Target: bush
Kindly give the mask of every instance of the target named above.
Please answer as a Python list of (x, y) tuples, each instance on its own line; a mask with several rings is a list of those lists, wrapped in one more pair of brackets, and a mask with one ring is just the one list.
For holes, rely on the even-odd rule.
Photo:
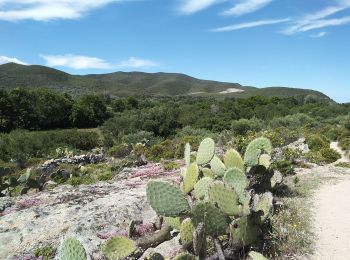
[(289, 175), (293, 175), (295, 172), (294, 173), (295, 165), (289, 160), (278, 160), (280, 161), (276, 161), (272, 164), (272, 168), (279, 171), (285, 176)]
[(162, 159), (171, 159), (175, 157), (175, 148), (171, 140), (166, 140), (162, 142), (162, 143), (154, 145), (148, 149), (146, 151), (146, 158), (152, 161), (159, 161)]
[(318, 151), (312, 151), (307, 154), (306, 153), (307, 160), (308, 158), (310, 162), (318, 164), (329, 164), (335, 162), (341, 158), (341, 155), (337, 152), (334, 150), (330, 148), (323, 148)]
[(330, 144), (327, 140), (326, 137), (321, 135), (315, 134), (316, 135), (311, 135), (306, 138), (306, 140), (308, 144), (310, 149), (314, 151), (320, 151), (320, 150), (325, 148), (329, 148)]
[(118, 158), (123, 158), (129, 155), (130, 155), (131, 151), (132, 151), (131, 146), (128, 146), (130, 145), (123, 143), (125, 144), (122, 144), (114, 146), (108, 150), (108, 154), (113, 157)]
[(264, 125), (264, 123), (263, 121), (256, 118), (251, 118), (253, 119), (242, 119), (235, 121), (232, 122), (231, 127), (232, 131), (237, 134), (242, 135), (244, 135), (249, 131), (257, 132), (262, 130)]

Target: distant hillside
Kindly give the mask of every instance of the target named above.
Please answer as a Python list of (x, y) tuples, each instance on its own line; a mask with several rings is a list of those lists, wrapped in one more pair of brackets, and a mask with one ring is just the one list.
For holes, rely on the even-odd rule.
[(18, 87), (31, 88), (36, 88), (43, 87), (66, 92), (75, 95), (79, 95), (87, 93), (106, 93), (119, 96), (138, 95), (163, 96), (191, 95), (198, 96), (224, 96), (247, 97), (256, 95), (285, 97), (296, 96), (304, 96), (311, 95), (321, 99), (330, 99), (321, 92), (310, 90), (278, 87), (264, 88), (247, 87), (236, 83), (229, 83), (197, 79), (183, 74), (169, 73), (165, 73), (117, 72), (108, 74), (90, 75), (81, 76), (73, 75), (54, 69), (39, 65), (27, 66), (11, 63), (0, 65), (0, 89), (10, 89)]

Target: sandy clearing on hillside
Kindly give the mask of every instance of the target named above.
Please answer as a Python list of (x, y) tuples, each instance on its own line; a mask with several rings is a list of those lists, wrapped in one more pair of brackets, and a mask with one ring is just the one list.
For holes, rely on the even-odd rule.
[(239, 93), (244, 92), (244, 90), (235, 88), (230, 88), (224, 91), (218, 93), (221, 94), (226, 94), (235, 93)]
[[(315, 252), (311, 259), (318, 260), (346, 260), (350, 259), (350, 180), (350, 169), (348, 175), (334, 176), (339, 177), (339, 181), (336, 183), (328, 183), (319, 188), (315, 193), (313, 200), (314, 208), (314, 230), (317, 237)], [(349, 162), (349, 158), (346, 157), (344, 152), (339, 148), (338, 143), (331, 143), (331, 148), (341, 153), (342, 157), (338, 162)]]

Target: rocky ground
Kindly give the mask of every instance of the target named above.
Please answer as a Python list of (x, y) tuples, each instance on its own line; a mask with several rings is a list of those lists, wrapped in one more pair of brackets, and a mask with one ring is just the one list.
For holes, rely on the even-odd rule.
[(0, 214), (0, 259), (32, 259), (32, 253), (35, 248), (49, 244), (57, 248), (63, 236), (74, 234), (82, 240), (88, 252), (93, 259), (104, 259), (100, 252), (100, 246), (110, 237), (117, 234), (125, 234), (129, 224), (130, 220), (139, 220), (146, 224), (154, 221), (156, 217), (155, 213), (150, 207), (146, 200), (146, 184), (150, 178), (159, 178), (178, 181), (180, 176), (178, 172), (166, 172), (158, 165), (149, 164), (143, 167), (131, 170), (114, 181), (76, 187), (68, 185), (59, 186), (51, 190), (13, 199), (5, 198), (0, 198), (0, 204), (7, 204), (7, 208)]

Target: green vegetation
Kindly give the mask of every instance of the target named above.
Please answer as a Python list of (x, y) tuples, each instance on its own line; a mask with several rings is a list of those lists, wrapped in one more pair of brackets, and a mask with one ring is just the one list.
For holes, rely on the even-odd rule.
[(50, 245), (46, 245), (48, 246), (41, 247), (34, 250), (34, 256), (38, 258), (41, 257), (40, 259), (46, 260), (50, 260), (54, 255), (55, 253), (55, 249)]
[[(183, 74), (167, 73), (150, 73), (132, 72), (130, 73), (120, 72), (108, 74), (79, 76), (71, 75), (58, 70), (42, 66), (25, 66), (12, 63), (0, 65), (0, 89), (13, 89), (20, 86), (29, 89), (40, 87), (47, 88), (72, 94), (73, 96), (89, 94), (95, 93), (122, 96), (138, 95), (153, 96), (183, 96), (187, 95), (198, 96), (210, 96), (214, 95), (222, 97), (236, 97), (245, 98), (253, 96), (271, 96), (284, 97), (301, 96), (307, 103), (319, 100), (329, 100), (329, 98), (320, 92), (309, 90), (286, 88), (279, 87), (260, 89), (252, 87), (248, 87), (233, 83), (226, 83), (197, 79)], [(230, 88), (241, 89), (245, 92), (225, 94), (217, 94)]]

